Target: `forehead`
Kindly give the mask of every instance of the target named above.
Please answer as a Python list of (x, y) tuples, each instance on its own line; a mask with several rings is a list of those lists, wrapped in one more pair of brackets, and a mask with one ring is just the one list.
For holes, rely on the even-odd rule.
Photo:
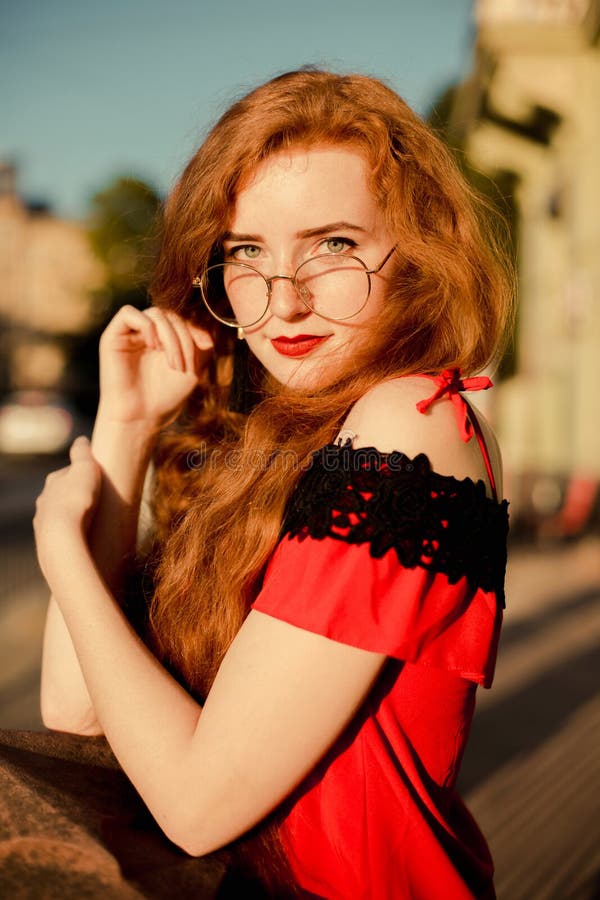
[(378, 203), (369, 183), (369, 168), (365, 158), (358, 150), (341, 146), (324, 146), (310, 149), (298, 148), (273, 154), (261, 163), (238, 193), (232, 213), (230, 227), (236, 231), (246, 231), (274, 221), (293, 224), (295, 231), (329, 222), (345, 220), (367, 227), (374, 227), (379, 217)]

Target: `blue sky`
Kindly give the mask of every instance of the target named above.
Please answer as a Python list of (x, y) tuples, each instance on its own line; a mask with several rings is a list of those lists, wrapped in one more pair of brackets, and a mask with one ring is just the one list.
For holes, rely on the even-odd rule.
[(118, 173), (145, 178), (161, 191), (168, 189), (210, 125), (235, 97), (275, 74), (311, 62), (345, 71), (359, 71), (383, 77), (422, 115), (438, 93), (451, 82), (466, 76), (472, 62), (472, 0), (344, 0), (340, 4), (317, 0), (253, 0), (94, 0), (0, 0), (0, 158), (14, 160), (19, 166), (19, 191), (29, 199), (47, 200), (60, 215), (84, 216), (89, 197)]

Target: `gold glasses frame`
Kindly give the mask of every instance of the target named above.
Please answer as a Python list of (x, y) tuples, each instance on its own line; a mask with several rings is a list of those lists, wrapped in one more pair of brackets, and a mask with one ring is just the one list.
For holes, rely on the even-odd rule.
[[(270, 305), (273, 282), (277, 280), (287, 280), (292, 282), (300, 299), (308, 309), (323, 318), (334, 321), (344, 321), (352, 318), (359, 314), (365, 306), (371, 293), (371, 276), (380, 272), (396, 250), (397, 245), (394, 245), (379, 265), (369, 270), (363, 260), (356, 256), (343, 254), (324, 254), (304, 260), (297, 268), (294, 275), (275, 275), (267, 277), (257, 269), (245, 263), (240, 263), (235, 261), (215, 264), (206, 268), (200, 275), (195, 276), (192, 282), (192, 286), (200, 289), (203, 301), (208, 311), (216, 320), (229, 327), (238, 328), (248, 328), (257, 324), (266, 314)], [(364, 301), (358, 310), (347, 316), (327, 316), (314, 309), (306, 299), (307, 288), (298, 281), (298, 274), (303, 267), (319, 259), (330, 259), (339, 255), (346, 259), (350, 259), (359, 263), (362, 267), (367, 278), (368, 287)], [(249, 270), (254, 274), (259, 275), (265, 283), (266, 293), (266, 303), (263, 312), (252, 322), (243, 324), (226, 320), (214, 312), (208, 304), (204, 291), (204, 283), (210, 272), (224, 267), (229, 266)]]

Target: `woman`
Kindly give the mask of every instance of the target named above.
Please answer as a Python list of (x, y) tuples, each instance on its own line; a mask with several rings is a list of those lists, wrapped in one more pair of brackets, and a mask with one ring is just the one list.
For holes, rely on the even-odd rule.
[[(458, 391), (491, 386), (488, 378), (463, 379), (496, 359), (509, 315), (510, 285), (501, 253), (482, 227), (476, 203), (441, 142), (391, 90), (371, 78), (305, 70), (277, 77), (238, 102), (223, 116), (189, 164), (166, 204), (162, 249), (147, 311), (124, 307), (109, 325), (101, 340), (101, 398), (91, 447), (81, 438), (72, 446), (70, 466), (51, 476), (38, 502), (35, 525), (40, 563), (53, 594), (46, 629), (42, 690), (43, 720), (52, 728), (106, 736), (118, 759), (166, 835), (193, 856), (211, 853), (270, 817), (293, 883), (310, 896), (333, 898), (493, 898), (492, 865), (484, 839), (453, 790), (474, 707), (475, 686), (491, 684), (502, 611), (507, 513), (501, 494), (500, 457), (492, 433)], [(151, 457), (155, 456), (155, 588), (142, 643), (121, 609), (124, 569), (133, 551), (142, 487)]]

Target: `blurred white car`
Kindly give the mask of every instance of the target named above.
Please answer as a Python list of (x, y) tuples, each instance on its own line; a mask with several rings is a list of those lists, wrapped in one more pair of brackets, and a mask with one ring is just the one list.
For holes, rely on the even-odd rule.
[(0, 453), (15, 455), (55, 454), (65, 450), (75, 435), (76, 415), (62, 396), (39, 391), (28, 390), (15, 392), (7, 396), (0, 404)]

